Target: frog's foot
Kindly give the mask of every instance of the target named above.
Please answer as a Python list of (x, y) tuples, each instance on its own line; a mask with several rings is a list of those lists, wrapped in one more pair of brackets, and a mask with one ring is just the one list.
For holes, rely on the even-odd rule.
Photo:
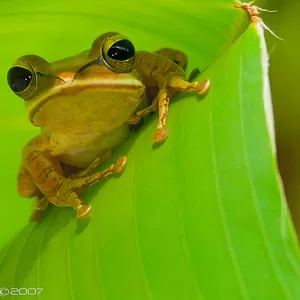
[(87, 217), (90, 213), (91, 209), (91, 206), (85, 205), (83, 204), (78, 207), (77, 208), (77, 212), (76, 217), (79, 218), (83, 218)]
[(172, 91), (178, 91), (195, 92), (201, 95), (205, 94), (208, 92), (210, 85), (210, 81), (207, 79), (200, 82), (193, 82), (191, 83), (186, 81), (180, 77), (171, 77), (165, 83), (165, 87), (160, 90), (157, 96), (158, 100), (158, 112), (159, 116), (158, 122), (155, 133), (152, 140), (156, 143), (162, 142), (166, 139), (168, 135), (168, 131), (166, 127), (166, 121), (167, 121), (170, 98)]
[(30, 222), (34, 222), (39, 220), (41, 215), (41, 212), (46, 210), (48, 208), (49, 202), (47, 198), (47, 197), (44, 196), (44, 197), (36, 199), (35, 207), (34, 207), (33, 211), (29, 220)]
[(199, 94), (200, 95), (206, 94), (208, 92), (210, 85), (210, 81), (207, 79), (204, 80), (200, 82), (188, 82), (180, 78), (173, 77), (170, 81), (169, 86), (172, 89), (180, 91), (193, 92), (195, 92)]
[(167, 127), (163, 126), (159, 128), (157, 127), (152, 139), (153, 139), (154, 142), (157, 143), (164, 141), (168, 136), (168, 131)]
[(76, 215), (77, 218), (84, 218), (88, 216), (90, 214), (91, 210), (91, 206), (85, 204), (74, 190), (73, 184), (72, 184), (75, 180), (79, 180), (80, 179), (76, 179), (64, 178), (64, 180), (59, 190), (55, 194), (48, 197), (49, 201), (53, 204), (59, 207), (68, 207), (66, 206), (72, 207), (76, 210), (77, 214)]
[(48, 198), (50, 202), (57, 206), (70, 206), (74, 208), (77, 212), (77, 218), (83, 218), (89, 215), (91, 210), (91, 206), (85, 205), (78, 195), (77, 191), (83, 188), (94, 184), (114, 174), (119, 174), (125, 171), (126, 165), (126, 157), (122, 156), (116, 163), (111, 165), (107, 168), (101, 172), (97, 172), (93, 174), (76, 178), (63, 178), (62, 182), (58, 190), (54, 193)]

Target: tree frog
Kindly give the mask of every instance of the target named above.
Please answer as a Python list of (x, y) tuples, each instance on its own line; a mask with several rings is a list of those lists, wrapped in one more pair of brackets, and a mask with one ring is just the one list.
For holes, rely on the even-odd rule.
[(95, 39), (90, 49), (70, 57), (50, 63), (37, 55), (26, 55), (18, 58), (8, 72), (7, 79), (11, 90), (25, 101), (28, 118), (33, 125), (41, 128), (41, 133), (30, 140), (24, 148), (18, 178), (18, 193), (24, 197), (35, 197), (36, 201), (31, 220), (38, 220), (41, 212), (47, 209), (49, 202), (60, 207), (68, 206), (76, 209), (78, 219), (88, 216), (92, 208), (79, 197), (84, 188), (115, 174), (122, 173), (126, 166), (126, 157), (122, 156), (112, 165), (100, 172), (92, 172), (94, 168), (111, 156), (112, 151), (125, 140), (129, 132), (129, 127), (140, 122), (142, 118), (151, 112), (158, 110), (158, 119), (156, 131), (153, 137), (154, 143), (162, 142), (168, 135), (166, 124), (170, 99), (178, 90), (206, 94), (211, 82), (207, 79), (201, 82), (192, 82), (186, 81), (184, 70), (188, 62), (185, 53), (167, 48), (161, 49), (153, 53), (144, 51), (136, 51), (132, 43), (120, 33), (108, 32)]

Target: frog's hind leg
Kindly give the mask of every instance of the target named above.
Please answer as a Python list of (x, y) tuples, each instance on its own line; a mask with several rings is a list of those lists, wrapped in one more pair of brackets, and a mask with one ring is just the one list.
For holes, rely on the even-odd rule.
[(162, 48), (154, 52), (157, 54), (159, 54), (165, 56), (181, 67), (184, 71), (186, 69), (188, 60), (187, 56), (182, 52), (180, 51), (169, 48)]
[(108, 159), (112, 156), (112, 151), (110, 150), (106, 152), (105, 152), (95, 159), (93, 161), (87, 168), (76, 173), (71, 175), (70, 178), (75, 179), (75, 178), (79, 178), (87, 176), (100, 164), (107, 160)]
[[(114, 164), (112, 164), (104, 170), (100, 172), (97, 172), (93, 174), (89, 174), (95, 166), (90, 166), (80, 174), (73, 179), (72, 180), (71, 184), (73, 189), (80, 189), (84, 187), (89, 186), (114, 174), (119, 174), (123, 173), (126, 167), (126, 158), (127, 157), (123, 156), (119, 158), (119, 160)], [(99, 162), (95, 160), (92, 164), (99, 164)], [(101, 161), (101, 157), (100, 156), (99, 161)]]
[(78, 195), (84, 188), (105, 179), (110, 176), (114, 174), (120, 174), (125, 170), (126, 166), (126, 157), (122, 156), (116, 163), (111, 165), (107, 168), (101, 172), (97, 172), (93, 174), (89, 174), (95, 167), (97, 165), (101, 162), (104, 157), (97, 158), (87, 169), (82, 171), (77, 174), (72, 178), (68, 178), (63, 187), (59, 190), (59, 195), (63, 200), (63, 202), (54, 203), (58, 206), (72, 206), (77, 212), (77, 218), (81, 218), (85, 217), (90, 213), (91, 207), (84, 204)]
[(40, 219), (41, 213), (41, 212), (45, 211), (48, 207), (49, 206), (49, 202), (46, 196), (42, 196), (36, 197), (33, 211), (29, 220), (31, 222), (37, 221)]
[[(77, 218), (84, 218), (89, 214), (91, 210), (91, 206), (85, 205), (79, 196), (81, 194), (85, 187), (89, 186), (107, 178), (108, 177), (114, 174), (120, 174), (125, 170), (126, 166), (126, 159), (123, 155), (115, 164), (110, 165), (109, 167), (102, 171), (91, 174), (92, 172), (97, 166), (105, 161), (112, 156), (112, 151), (107, 151), (95, 159), (87, 168), (73, 174), (69, 176), (66, 182), (63, 187), (59, 192), (59, 196), (57, 199), (55, 196), (56, 201), (50, 201), (54, 204), (58, 206), (70, 206), (74, 208), (77, 212)], [(63, 199), (62, 201), (58, 199)]]
[(17, 182), (18, 192), (20, 196), (25, 197), (32, 197), (40, 195), (41, 193), (38, 187), (34, 181), (31, 175), (23, 164), (22, 164), (19, 170)]
[(33, 180), (32, 177), (24, 165), (22, 165), (19, 171), (18, 178), (18, 193), (23, 197), (31, 197), (29, 198), (35, 197), (35, 202), (32, 214), (31, 213), (30, 221), (37, 221), (40, 217), (41, 211), (45, 211), (47, 209), (49, 202), (45, 196), (44, 197), (42, 193)]
[[(88, 175), (97, 164), (103, 159), (107, 157), (107, 154), (97, 160), (88, 168), (77, 174), (78, 178), (65, 177), (59, 156), (52, 156), (49, 152), (55, 149), (56, 143), (51, 144), (51, 134), (47, 132), (33, 138), (24, 149), (23, 154), (24, 163), (33, 180), (40, 190), (42, 195), (46, 196), (48, 201), (56, 206), (63, 207), (69, 206), (74, 208), (77, 212), (77, 217), (81, 218), (85, 217), (90, 213), (91, 207), (85, 204), (79, 196), (77, 192), (84, 187), (91, 185), (101, 180), (106, 179), (109, 175), (122, 173), (125, 169), (126, 165), (126, 158), (122, 157), (114, 164), (102, 171), (91, 175)], [(41, 202), (38, 209), (44, 207)], [(32, 193), (27, 192), (27, 195), (32, 195)]]
[(110, 157), (112, 156), (112, 151), (110, 150), (106, 152), (100, 155), (100, 156), (93, 160), (91, 164), (85, 169), (83, 169), (83, 170), (77, 167), (71, 166), (67, 164), (62, 163), (63, 173), (64, 171), (64, 176), (73, 179), (83, 177), (89, 175), (97, 166), (105, 161)]
[[(112, 155), (112, 151), (110, 150), (106, 152), (101, 154), (100, 156), (93, 160), (91, 164), (85, 169), (79, 171), (69, 176), (67, 176), (71, 179), (77, 179), (85, 177), (91, 174), (94, 169), (99, 165), (110, 158)], [(81, 194), (84, 189), (84, 187), (77, 189), (76, 192), (79, 196)]]

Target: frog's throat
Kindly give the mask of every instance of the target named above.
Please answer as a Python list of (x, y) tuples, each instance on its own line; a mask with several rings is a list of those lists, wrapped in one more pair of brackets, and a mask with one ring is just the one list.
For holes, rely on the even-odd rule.
[(34, 126), (34, 118), (36, 114), (43, 106), (43, 105), (59, 96), (60, 97), (66, 95), (71, 96), (69, 95), (75, 96), (77, 94), (89, 89), (97, 89), (114, 92), (117, 90), (126, 93), (126, 92), (130, 93), (134, 92), (140, 95), (141, 98), (144, 93), (145, 88), (142, 82), (138, 80), (134, 79), (130, 80), (102, 80), (99, 84), (99, 80), (95, 81), (71, 83), (67, 85), (54, 87), (50, 94), (49, 92), (42, 95), (37, 99), (30, 100), (26, 102), (28, 118)]

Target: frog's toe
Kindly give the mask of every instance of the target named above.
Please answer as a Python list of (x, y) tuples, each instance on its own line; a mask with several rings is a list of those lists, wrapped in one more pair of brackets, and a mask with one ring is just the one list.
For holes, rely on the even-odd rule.
[(141, 117), (136, 114), (137, 115), (132, 116), (129, 120), (128, 119), (126, 123), (129, 125), (134, 125), (138, 124), (141, 119)]
[(156, 131), (152, 138), (155, 143), (159, 143), (165, 141), (168, 136), (168, 129), (165, 127), (161, 127), (157, 129), (156, 130)]
[(195, 82), (193, 83), (195, 88), (195, 89), (199, 95), (203, 95), (207, 93), (209, 89), (211, 84), (210, 81), (211, 80), (206, 79), (200, 82)]
[(77, 209), (77, 213), (76, 217), (79, 218), (84, 218), (88, 216), (90, 214), (91, 210), (91, 206), (86, 205), (82, 205)]
[(119, 174), (123, 173), (124, 172), (126, 168), (127, 160), (125, 156), (121, 156), (123, 157), (120, 157), (118, 161), (115, 164), (113, 169), (114, 173)]

